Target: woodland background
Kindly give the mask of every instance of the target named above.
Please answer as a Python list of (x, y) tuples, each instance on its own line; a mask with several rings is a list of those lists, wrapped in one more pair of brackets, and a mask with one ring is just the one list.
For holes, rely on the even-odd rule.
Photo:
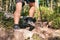
[[(40, 29), (39, 28), (37, 33), (41, 33), (39, 35), (40, 35), (38, 38), (38, 35), (37, 34), (34, 34), (33, 38), (36, 38), (34, 40), (40, 40), (39, 37), (42, 39), (43, 38), (46, 37), (46, 39), (43, 39), (43, 40), (46, 40), (48, 38), (48, 36), (51, 36), (49, 40), (60, 40), (60, 36), (59, 37), (53, 37), (53, 36), (51, 36), (50, 34), (55, 35), (55, 36), (60, 35), (60, 0), (38, 0), (38, 2), (37, 3), (39, 3), (37, 4), (39, 8), (37, 8), (36, 12), (35, 12), (34, 17), (37, 19), (40, 17), (41, 20), (41, 22), (48, 22), (48, 26), (49, 28), (47, 28), (43, 26), (44, 28), (40, 28)], [(0, 30), (1, 33), (0, 34), (2, 34), (2, 33), (4, 34), (3, 36), (2, 35), (0, 35), (1, 36), (0, 38), (0, 40), (5, 40), (5, 39), (7, 40), (10, 39), (11, 40), (11, 38), (12, 36), (10, 37), (10, 36), (13, 31), (12, 31), (12, 27), (14, 24), (13, 24), (13, 13), (14, 13), (15, 9), (16, 6), (15, 5), (16, 5), (16, 3), (15, 0), (0, 0), (0, 28), (1, 30)], [(29, 7), (27, 3), (25, 3), (24, 7), (23, 7), (23, 9), (22, 9), (23, 11), (22, 11), (22, 16), (28, 16)], [(40, 36), (45, 35), (42, 38)], [(38, 13), (40, 12), (40, 16), (39, 15)], [(7, 32), (8, 34), (5, 33)], [(46, 30), (48, 30), (47, 32)], [(5, 36), (7, 37), (5, 38)], [(28, 38), (28, 40), (30, 39)], [(8, 35), (8, 36), (5, 35)], [(39, 10), (39, 12), (38, 11)], [(5, 30), (7, 30), (5, 31)], [(28, 33), (28, 31), (27, 32)], [(9, 33), (11, 33), (9, 34)], [(46, 34), (48, 34), (46, 35)], [(47, 36), (47, 35), (49, 35)], [(8, 39), (7, 38), (8, 37)], [(39, 5), (38, 4), (39, 4)], [(19, 34), (20, 35), (20, 34)], [(56, 34), (56, 35), (55, 34)], [(9, 37), (8, 36), (9, 36)]]

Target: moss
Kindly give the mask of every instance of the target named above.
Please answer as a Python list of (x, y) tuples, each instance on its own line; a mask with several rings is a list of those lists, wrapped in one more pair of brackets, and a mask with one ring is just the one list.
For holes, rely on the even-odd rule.
[(41, 39), (38, 34), (33, 34), (32, 38), (34, 39), (32, 40), (41, 40)]

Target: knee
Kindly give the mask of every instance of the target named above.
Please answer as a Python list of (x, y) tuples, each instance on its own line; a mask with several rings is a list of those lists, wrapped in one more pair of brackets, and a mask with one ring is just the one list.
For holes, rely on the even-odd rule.
[(20, 13), (21, 9), (16, 9), (15, 11), (16, 13)]
[(29, 3), (30, 8), (31, 7), (35, 7), (35, 3)]
[(20, 10), (19, 8), (15, 10), (14, 15), (20, 15), (21, 9)]

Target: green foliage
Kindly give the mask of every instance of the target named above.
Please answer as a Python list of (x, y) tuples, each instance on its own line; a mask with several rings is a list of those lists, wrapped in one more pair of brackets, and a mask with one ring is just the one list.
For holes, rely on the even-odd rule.
[(7, 19), (4, 15), (4, 13), (0, 12), (0, 25), (1, 25), (6, 28), (12, 28), (13, 24), (13, 19), (11, 18)]
[[(51, 20), (52, 21), (52, 25), (51, 26), (52, 28), (57, 29), (60, 28), (60, 14), (57, 13), (57, 14), (55, 13), (54, 16), (52, 16), (53, 20)], [(53, 17), (54, 17), (54, 18)]]
[(60, 13), (60, 5), (58, 8), (58, 6), (54, 8), (55, 13)]
[(1, 20), (3, 16), (3, 15), (2, 11), (1, 13), (0, 11), (0, 22), (3, 20)]
[(52, 11), (46, 7), (40, 7), (41, 14), (42, 20), (48, 20), (46, 21), (51, 22), (52, 20), (52, 24), (51, 27), (55, 29), (60, 28), (60, 13), (55, 13), (57, 12)]
[(35, 14), (34, 12), (34, 16), (37, 20), (38, 19), (38, 15), (41, 15), (37, 13), (39, 13), (39, 9), (36, 9)]
[(52, 11), (47, 7), (45, 7), (41, 6), (40, 8), (42, 20), (45, 20), (50, 21), (51, 20), (50, 17), (54, 12)]
[(22, 10), (22, 16), (27, 16), (29, 13), (29, 6), (28, 5), (24, 5), (23, 9)]
[(43, 38), (40, 38), (38, 34), (33, 34), (32, 38), (34, 39), (32, 40), (41, 40)]
[(13, 26), (13, 19), (12, 18), (6, 19), (4, 16), (2, 19), (2, 22), (5, 28), (12, 28)]

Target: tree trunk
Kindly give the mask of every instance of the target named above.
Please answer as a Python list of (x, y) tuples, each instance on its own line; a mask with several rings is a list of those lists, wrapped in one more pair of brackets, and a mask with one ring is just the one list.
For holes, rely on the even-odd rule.
[(9, 1), (7, 0), (6, 1), (6, 10), (5, 10), (7, 13), (8, 9), (8, 5)]
[(40, 13), (39, 8), (39, 4), (38, 0), (35, 0), (35, 1), (36, 13), (38, 13), (38, 17), (37, 21), (40, 20)]
[(51, 0), (51, 6), (50, 8), (52, 11), (53, 7), (53, 0)]

